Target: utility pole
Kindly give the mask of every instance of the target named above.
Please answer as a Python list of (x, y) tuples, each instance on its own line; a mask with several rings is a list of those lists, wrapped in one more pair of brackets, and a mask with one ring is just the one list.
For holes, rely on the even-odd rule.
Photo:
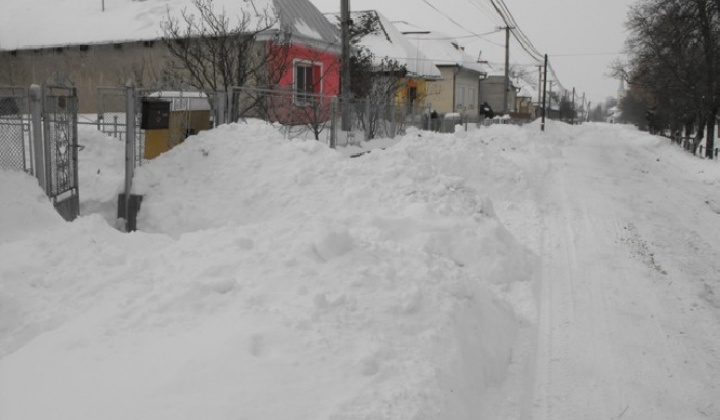
[(350, 18), (350, 7), (349, 0), (341, 0), (341, 40), (342, 44), (341, 67), (341, 95), (342, 99), (341, 103), (342, 115), (342, 131), (350, 131), (350, 105), (349, 103), (351, 95), (350, 55), (350, 26), (352, 22)]
[(545, 105), (546, 101), (547, 71), (547, 67), (548, 59), (547, 54), (544, 57), (544, 68), (543, 87), (542, 91), (543, 93), (543, 97), (542, 102), (543, 100), (542, 114), (541, 131), (545, 131), (546, 106)]
[(510, 88), (509, 75), (509, 48), (510, 30), (515, 28), (508, 26), (500, 29), (505, 29), (506, 33), (505, 52), (505, 71), (504, 94), (503, 111), (503, 115), (507, 115), (508, 111), (508, 97)]

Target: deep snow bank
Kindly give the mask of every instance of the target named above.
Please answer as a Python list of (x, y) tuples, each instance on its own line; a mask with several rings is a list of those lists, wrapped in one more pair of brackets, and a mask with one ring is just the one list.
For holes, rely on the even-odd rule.
[(58, 227), (64, 222), (61, 216), (56, 213), (51, 203), (38, 184), (37, 180), (22, 172), (5, 170), (0, 170), (0, 195), (2, 202), (0, 209), (0, 244)]
[[(31, 233), (0, 245), (4, 262), (0, 270), (0, 301), (12, 299), (14, 323), (0, 330), (0, 419), (194, 419), (199, 417), (258, 419), (317, 418), (468, 419), (497, 414), (496, 389), (501, 387), (511, 364), (516, 336), (523, 320), (510, 290), (530, 279), (534, 261), (492, 214), (491, 205), (459, 176), (445, 174), (437, 166), (416, 157), (448, 152), (447, 143), (420, 141), (414, 132), (393, 148), (350, 160), (314, 141), (287, 141), (265, 124), (235, 124), (196, 136), (136, 172), (135, 191), (145, 195), (138, 222), (140, 232), (125, 235), (114, 230), (100, 216), (86, 216), (60, 229)], [(446, 135), (446, 142), (475, 141)]]

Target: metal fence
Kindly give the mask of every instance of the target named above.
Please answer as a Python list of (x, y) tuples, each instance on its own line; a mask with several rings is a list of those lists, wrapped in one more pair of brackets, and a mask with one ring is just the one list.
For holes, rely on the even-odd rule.
[(30, 134), (30, 126), (28, 112), (28, 93), (26, 88), (9, 86), (0, 88), (0, 169), (25, 171), (32, 172), (32, 144)]
[(227, 107), (218, 107), (226, 109), (227, 117), (222, 120), (235, 121), (254, 118), (281, 125), (287, 137), (306, 137), (324, 141), (332, 146), (352, 144), (376, 138), (391, 138), (404, 134), (409, 127), (430, 128), (429, 107), (399, 105), (393, 100), (382, 101), (378, 100), (358, 99), (343, 100), (338, 97), (300, 92), (284, 88), (266, 89), (246, 87), (234, 87), (227, 96)]
[[(707, 155), (707, 150), (706, 139), (699, 139), (695, 137), (680, 137), (677, 141), (678, 145), (688, 152), (693, 154), (696, 156), (705, 158)], [(711, 155), (713, 160), (718, 160), (720, 156), (720, 147), (715, 147), (712, 151)], [(671, 138), (672, 141), (676, 141), (674, 140)]]
[(0, 87), (0, 169), (23, 171), (33, 174), (38, 180), (39, 184), (60, 214), (67, 220), (73, 220), (79, 213), (78, 174), (78, 144), (77, 121), (78, 100), (75, 87), (69, 84), (46, 84), (42, 86), (33, 85), (28, 89), (21, 87)]
[[(134, 161), (136, 166), (141, 165), (143, 161), (144, 145), (144, 134), (140, 128), (139, 122), (141, 117), (138, 110), (134, 113), (134, 117), (128, 117), (127, 111), (128, 101), (128, 87), (122, 86), (116, 86), (114, 87), (98, 87), (96, 91), (97, 93), (97, 119), (92, 124), (96, 125), (98, 130), (121, 141), (125, 142), (128, 137), (128, 118), (134, 118), (135, 124), (130, 124), (134, 129), (134, 136), (129, 136), (135, 140), (134, 153)], [(140, 97), (135, 93), (132, 96), (137, 105), (133, 109), (140, 110), (139, 102)], [(129, 87), (135, 92), (135, 87)]]

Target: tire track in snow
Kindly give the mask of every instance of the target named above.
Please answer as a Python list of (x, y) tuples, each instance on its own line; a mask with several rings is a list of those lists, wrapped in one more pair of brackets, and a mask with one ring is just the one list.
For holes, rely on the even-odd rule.
[[(534, 394), (531, 418), (541, 420), (568, 419), (703, 419), (720, 417), (713, 380), (717, 378), (717, 357), (712, 358), (712, 342), (701, 344), (677, 332), (690, 327), (676, 318), (682, 307), (666, 297), (673, 290), (665, 287), (664, 261), (656, 262), (652, 247), (653, 240), (647, 240), (632, 226), (658, 214), (652, 214), (653, 206), (637, 206), (643, 202), (642, 189), (648, 187), (648, 171), (636, 171), (642, 153), (622, 147), (612, 148), (597, 139), (584, 139), (566, 149), (569, 160), (561, 162), (548, 189), (541, 254), (543, 266), (539, 289), (539, 314)], [(702, 374), (696, 368), (702, 365), (709, 367), (710, 373)]]

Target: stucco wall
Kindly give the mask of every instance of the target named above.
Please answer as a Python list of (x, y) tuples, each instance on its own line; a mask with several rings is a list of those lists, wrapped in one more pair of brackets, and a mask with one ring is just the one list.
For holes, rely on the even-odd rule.
[(428, 92), (426, 100), (426, 103), (430, 104), (431, 108), (440, 113), (453, 112), (453, 83), (454, 67), (439, 67), (441, 74), (441, 80), (435, 81), (428, 85)]
[[(480, 85), (479, 72), (456, 66), (440, 66), (439, 68), (442, 75), (442, 79), (428, 84), (428, 93), (426, 101), (439, 113), (457, 112), (467, 114), (478, 114), (478, 106), (481, 101), (480, 94)], [(460, 97), (463, 91), (466, 93), (464, 102)]]

